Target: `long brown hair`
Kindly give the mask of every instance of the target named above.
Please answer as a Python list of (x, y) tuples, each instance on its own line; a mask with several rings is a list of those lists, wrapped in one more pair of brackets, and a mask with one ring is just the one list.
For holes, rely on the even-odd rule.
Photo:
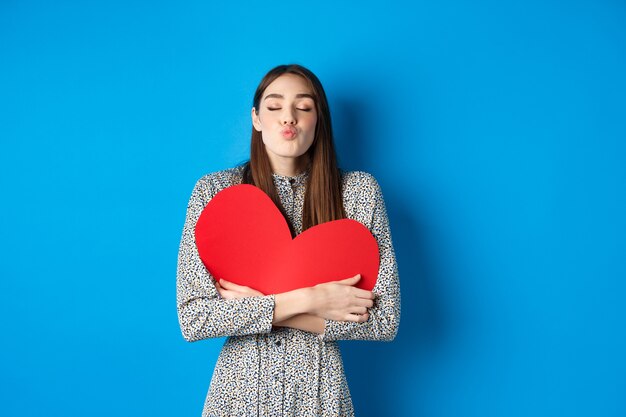
[[(307, 180), (303, 212), (302, 227), (303, 231), (315, 225), (325, 222), (345, 218), (345, 214), (342, 199), (340, 176), (334, 144), (330, 112), (325, 92), (320, 81), (311, 71), (304, 67), (296, 64), (280, 65), (270, 70), (263, 78), (257, 88), (253, 100), (253, 106), (258, 113), (261, 99), (266, 88), (275, 80), (283, 74), (294, 74), (303, 77), (312, 91), (317, 111), (317, 120), (314, 140), (307, 152), (310, 162), (310, 170)], [(260, 132), (252, 128), (250, 159), (244, 166), (243, 182), (255, 185), (266, 193), (274, 202), (281, 211), (285, 215), (273, 181), (271, 165)], [(293, 227), (286, 217), (293, 234)]]

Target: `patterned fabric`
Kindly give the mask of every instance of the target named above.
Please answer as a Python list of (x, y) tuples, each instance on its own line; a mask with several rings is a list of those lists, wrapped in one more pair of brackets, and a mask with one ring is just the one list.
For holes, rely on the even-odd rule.
[[(190, 198), (179, 251), (177, 277), (177, 304), (179, 321), (184, 338), (189, 341), (228, 336), (216, 364), (202, 416), (354, 416), (353, 408), (337, 340), (353, 339), (368, 340), (392, 340), (397, 332), (400, 316), (400, 291), (397, 267), (385, 207), (380, 188), (373, 176), (363, 172), (342, 172), (343, 202), (347, 217), (357, 220), (367, 227), (378, 241), (381, 259), (377, 283), (373, 291), (377, 297), (365, 324), (325, 320), (325, 333), (320, 335), (289, 328), (272, 327), (274, 295), (227, 300), (220, 297), (214, 285), (214, 280), (200, 260), (194, 238), (195, 225), (202, 210), (215, 194), (226, 187), (241, 183), (243, 168), (237, 167), (204, 176), (197, 183)], [(287, 177), (274, 174), (274, 182), (285, 210), (297, 234), (302, 230), (301, 220), (308, 170), (295, 177)]]

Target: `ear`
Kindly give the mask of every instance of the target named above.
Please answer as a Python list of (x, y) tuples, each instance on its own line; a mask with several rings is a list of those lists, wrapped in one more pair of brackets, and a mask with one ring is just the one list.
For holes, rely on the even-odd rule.
[(258, 115), (255, 108), (253, 107), (251, 111), (251, 113), (252, 123), (256, 131), (261, 132), (262, 130), (262, 125)]

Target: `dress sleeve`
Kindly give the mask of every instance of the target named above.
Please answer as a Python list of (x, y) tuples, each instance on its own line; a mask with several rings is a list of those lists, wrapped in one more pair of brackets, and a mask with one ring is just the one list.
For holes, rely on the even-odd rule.
[(368, 182), (367, 186), (362, 188), (371, 192), (368, 200), (372, 201), (370, 230), (377, 241), (380, 254), (380, 265), (376, 284), (373, 290), (376, 297), (373, 307), (369, 309), (369, 319), (363, 323), (358, 323), (339, 321), (325, 320), (325, 332), (319, 336), (324, 341), (337, 340), (377, 340), (390, 341), (394, 339), (397, 333), (400, 319), (400, 292), (398, 271), (385, 205), (380, 187), (374, 177), (368, 174), (366, 178)]
[(237, 336), (271, 332), (274, 306), (274, 295), (236, 299), (225, 299), (221, 298), (214, 284), (215, 280), (207, 270), (199, 256), (194, 234), (196, 222), (207, 203), (217, 193), (217, 187), (211, 184), (210, 177), (204, 177), (196, 183), (189, 202), (178, 255), (177, 278), (177, 305), (178, 317), (183, 337), (190, 342), (208, 338), (227, 336)]

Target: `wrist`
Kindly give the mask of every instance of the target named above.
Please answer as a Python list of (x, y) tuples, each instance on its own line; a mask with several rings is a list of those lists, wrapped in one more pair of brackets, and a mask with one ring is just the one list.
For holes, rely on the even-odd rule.
[(273, 323), (278, 323), (290, 318), (291, 317), (300, 314), (309, 312), (311, 299), (308, 289), (304, 288), (305, 289), (298, 289), (283, 293), (275, 294), (274, 299), (275, 301)]
[(315, 315), (318, 309), (317, 304), (316, 292), (315, 287), (302, 288), (302, 301), (305, 311), (303, 312)]

